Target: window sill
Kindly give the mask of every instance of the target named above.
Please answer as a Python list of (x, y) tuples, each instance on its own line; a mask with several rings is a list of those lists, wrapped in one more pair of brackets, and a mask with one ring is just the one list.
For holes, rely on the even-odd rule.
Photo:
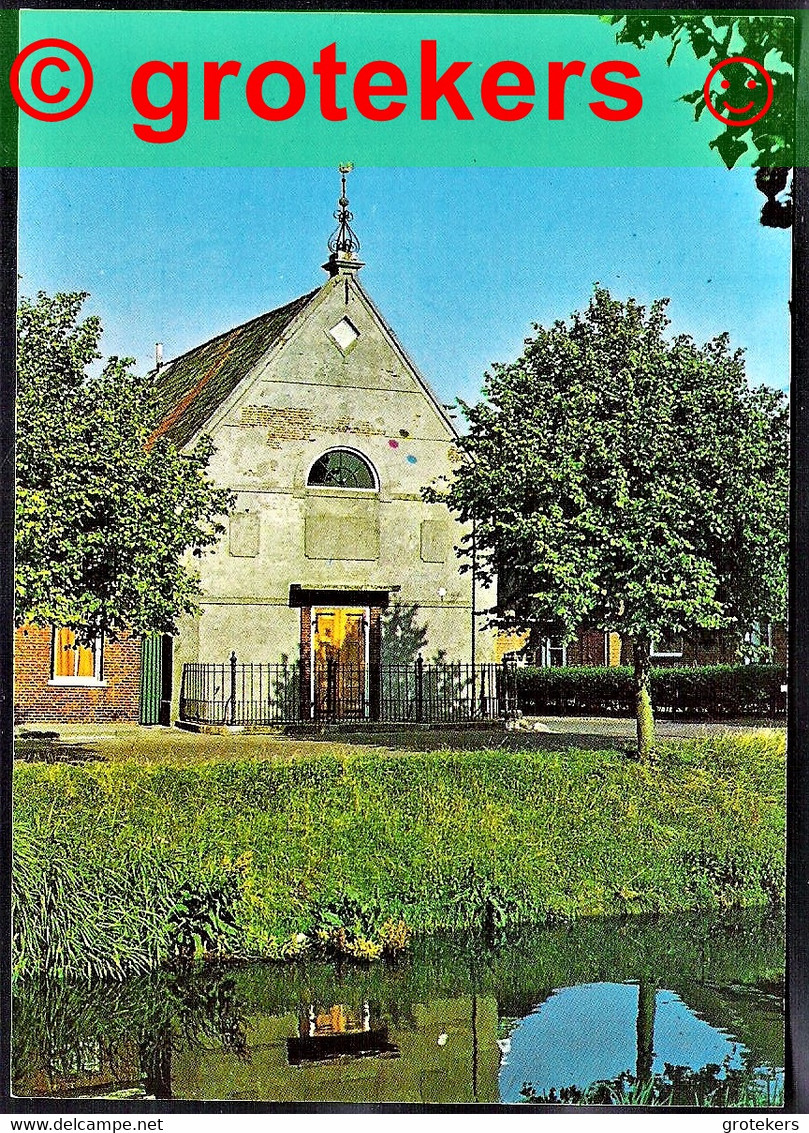
[(348, 497), (367, 498), (379, 495), (379, 488), (340, 487), (331, 485), (306, 485), (306, 492), (313, 496), (324, 497)]
[(102, 688), (107, 687), (107, 681), (88, 677), (60, 677), (48, 681), (48, 687), (83, 687)]

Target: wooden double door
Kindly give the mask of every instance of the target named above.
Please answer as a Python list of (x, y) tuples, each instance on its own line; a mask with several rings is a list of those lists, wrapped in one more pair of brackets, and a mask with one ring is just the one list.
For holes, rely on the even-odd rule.
[(368, 708), (368, 611), (361, 608), (333, 607), (313, 610), (312, 627), (312, 652), (313, 712), (316, 720), (334, 721), (366, 718)]

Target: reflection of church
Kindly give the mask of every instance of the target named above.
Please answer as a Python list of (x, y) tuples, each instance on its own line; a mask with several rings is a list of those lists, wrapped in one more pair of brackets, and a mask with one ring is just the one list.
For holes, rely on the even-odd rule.
[(288, 1060), (290, 1065), (299, 1065), (305, 1062), (320, 1062), (343, 1057), (399, 1057), (399, 1047), (389, 1041), (387, 1025), (378, 1018), (373, 1018), (370, 1004), (366, 1002), (358, 1010), (344, 1004), (333, 1004), (328, 1009), (317, 1008), (312, 1004), (302, 1009), (299, 1018), (299, 1036), (287, 1039)]

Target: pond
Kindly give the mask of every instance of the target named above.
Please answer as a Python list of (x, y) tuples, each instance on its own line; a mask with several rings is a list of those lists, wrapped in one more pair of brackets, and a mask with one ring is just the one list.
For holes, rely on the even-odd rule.
[(137, 1097), (353, 1103), (627, 1103), (703, 1105), (782, 1104), (784, 1035), (781, 977), (784, 965), (784, 925), (772, 912), (751, 911), (720, 916), (596, 919), (550, 928), (520, 928), (492, 941), (462, 933), (416, 939), (407, 956), (395, 964), (337, 964), (310, 960), (287, 964), (196, 964), (117, 983), (26, 981), (17, 987), (14, 1001), (12, 1061), (13, 1094), (28, 1097)]

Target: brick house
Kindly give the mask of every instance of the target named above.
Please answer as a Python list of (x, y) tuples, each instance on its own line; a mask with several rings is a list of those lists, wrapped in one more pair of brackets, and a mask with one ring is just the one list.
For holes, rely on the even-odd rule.
[[(787, 660), (787, 636), (785, 627), (775, 623), (762, 623), (745, 635), (741, 643), (735, 635), (709, 631), (694, 635), (673, 634), (652, 641), (651, 660), (654, 667), (736, 664), (753, 658), (763, 648), (774, 663), (785, 665)], [(530, 634), (502, 634), (497, 643), (498, 660), (506, 655), (540, 667), (567, 666), (615, 666), (632, 664), (632, 645), (618, 633), (595, 630), (582, 630), (574, 641), (565, 645), (559, 637), (539, 637), (537, 646), (529, 643)]]
[(133, 722), (139, 719), (142, 641), (132, 637), (97, 643), (89, 648), (76, 647), (74, 636), (68, 630), (28, 625), (17, 629), (15, 636), (15, 723), (56, 722)]

